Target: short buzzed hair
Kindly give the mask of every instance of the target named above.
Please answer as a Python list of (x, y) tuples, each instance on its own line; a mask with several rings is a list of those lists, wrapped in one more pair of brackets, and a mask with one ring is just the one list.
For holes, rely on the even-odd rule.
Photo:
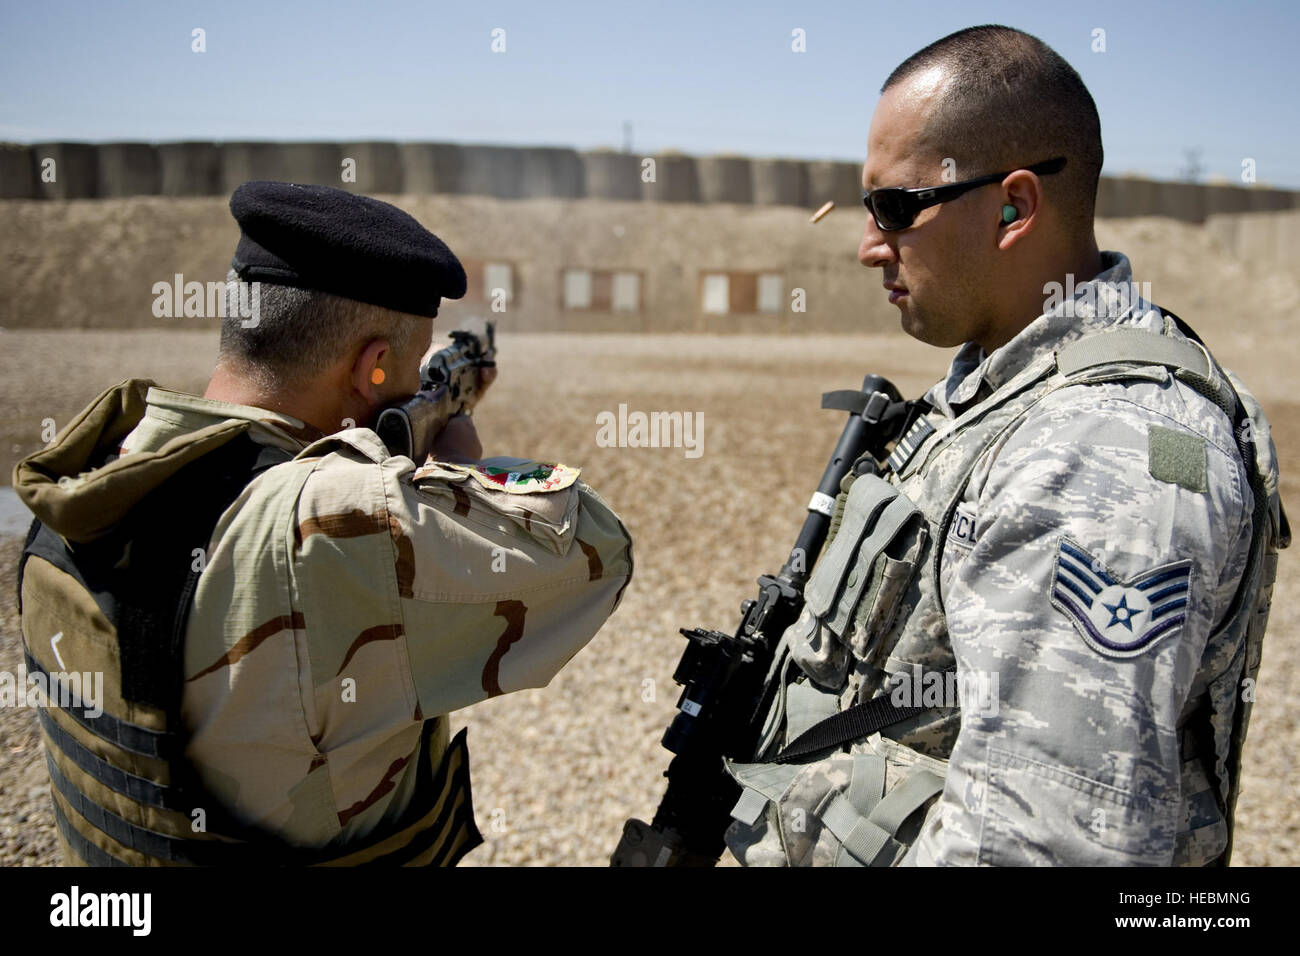
[(245, 328), (251, 296), (233, 269), (227, 274), (225, 314), (222, 321), (219, 352), (220, 360), (234, 365), (266, 387), (304, 384), (328, 368), (351, 349), (374, 338), (385, 338), (396, 352), (405, 349), (424, 318), (324, 292), (265, 282), (259, 283), (257, 321)]
[(1015, 169), (1065, 155), (1067, 166), (1059, 173), (1042, 177), (1045, 190), (1053, 197), (1066, 223), (1077, 231), (1092, 231), (1097, 189), (1103, 157), (1099, 117), (1095, 103), (1077, 72), (1058, 54), (1035, 36), (1006, 26), (986, 25), (964, 29), (938, 40), (908, 58), (889, 75), (881, 92), (927, 69), (942, 67), (948, 79), (926, 131), (944, 157), (955, 159), (959, 180)]

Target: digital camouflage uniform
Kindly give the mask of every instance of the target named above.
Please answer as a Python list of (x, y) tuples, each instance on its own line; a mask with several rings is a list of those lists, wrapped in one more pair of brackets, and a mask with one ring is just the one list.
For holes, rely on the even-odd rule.
[[(205, 552), (184, 643), (183, 719), (190, 736), (186, 753), (207, 791), (240, 822), (269, 832), (297, 847), (351, 844), (399, 818), (414, 793), (423, 722), (437, 718), (433, 750), (446, 751), (448, 713), (502, 693), (543, 686), (589, 641), (616, 607), (633, 571), (629, 536), (617, 515), (570, 468), (499, 458), (473, 468), (392, 458), (372, 430), (358, 427), (327, 436), (286, 415), (152, 388), (144, 416), (121, 443), (121, 458), (142, 457), (133, 477), (103, 486), (91, 472), (41, 484), (27, 471), (18, 477), (33, 493), (58, 495), (64, 516), (70, 499), (97, 496), (119, 513), (123, 494), (147, 494), (151, 477), (188, 445), (241, 426), (256, 444), (283, 449), (287, 459), (254, 478), (220, 519)], [(103, 408), (124, 407), (149, 383), (128, 382), (100, 397)], [(41, 516), (43, 498), (20, 489)], [(96, 515), (96, 502), (82, 500), (78, 513)], [(84, 433), (94, 414), (69, 428)]]
[[(1187, 341), (1149, 302), (1116, 297), (1131, 281), (1129, 261), (1118, 253), (1103, 253), (1104, 271), (1072, 301), (1048, 311), (987, 357), (974, 342), (960, 349), (947, 376), (926, 394), (932, 410), (906, 435), (880, 488), (907, 495), (923, 516), (898, 537), (843, 639), (803, 619), (787, 631), (790, 712), (804, 715), (799, 727), (786, 727), (785, 743), (819, 716), (903, 686), (904, 680), (932, 674), (993, 693), (960, 709), (947, 700), (835, 755), (804, 766), (736, 765), (731, 770), (748, 790), (727, 841), (742, 863), (784, 865), (863, 864), (840, 850), (848, 834), (832, 835), (830, 814), (872, 790), (864, 809), (917, 770), (928, 770), (932, 793), (890, 862), (908, 864), (1203, 865), (1217, 860), (1227, 845), (1231, 802), (1225, 777), (1234, 702), (1253, 690), (1258, 648), (1250, 661), (1241, 631), (1221, 627), (1248, 560), (1254, 502), (1229, 416), (1207, 395), (1223, 384), (1218, 370), (1196, 387), (1159, 366), (1096, 369), (1066, 383), (1054, 365), (1070, 344), (1105, 330), (1142, 329)], [(1267, 519), (1285, 547), (1285, 520), (1277, 504), (1277, 471), (1266, 422), (1250, 394), (1232, 378), (1251, 416), (1270, 505)], [(874, 854), (876, 829), (860, 826), (854, 839)], [(773, 723), (766, 758), (782, 743)], [(840, 832), (857, 825), (852, 814), (841, 813)], [(1264, 561), (1270, 583), (1276, 552)], [(1267, 592), (1256, 614), (1267, 618)]]

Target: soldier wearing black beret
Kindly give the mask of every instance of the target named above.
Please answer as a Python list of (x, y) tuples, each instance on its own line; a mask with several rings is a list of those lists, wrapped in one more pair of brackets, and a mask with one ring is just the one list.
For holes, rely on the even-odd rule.
[[(275, 408), (333, 431), (346, 422), (369, 422), (375, 410), (418, 390), (418, 358), (428, 346), (441, 298), (460, 299), (466, 292), (466, 272), (448, 246), (407, 214), (387, 203), (329, 187), (271, 182), (249, 182), (234, 190), (229, 207), (241, 230), (229, 278), (258, 286), (258, 321), (232, 321), (230, 308), (222, 329), (220, 359), (205, 397)], [(458, 459), (481, 458), (481, 448), (469, 419), (460, 416), (450, 424), (439, 445), (440, 454)], [(289, 395), (266, 395), (287, 379), (297, 386), (310, 370), (328, 378), (330, 387), (297, 388)], [(340, 355), (346, 342), (354, 348), (349, 356)], [(378, 333), (365, 342), (359, 341), (366, 332)], [(494, 370), (484, 370), (485, 386)], [(309, 298), (316, 308), (303, 308)]]
[(14, 487), (39, 519), (19, 571), (28, 672), (55, 674), (69, 661), (105, 673), (98, 713), (63, 710), (44, 727), (64, 861), (91, 864), (453, 864), (481, 841), (472, 814), (466, 732), (450, 735), (448, 713), (488, 697), (545, 684), (589, 641), (617, 605), (632, 573), (630, 538), (618, 517), (566, 464), (514, 458), (484, 459), (470, 418), (453, 418), (426, 461), (392, 453), (372, 428), (381, 409), (412, 397), (441, 300), (466, 294), (466, 273), (450, 248), (410, 216), (383, 202), (326, 187), (254, 181), (237, 188), (229, 205), (242, 231), (230, 272), (217, 364), (203, 398), (131, 380), (105, 392), (48, 447), (17, 466)]

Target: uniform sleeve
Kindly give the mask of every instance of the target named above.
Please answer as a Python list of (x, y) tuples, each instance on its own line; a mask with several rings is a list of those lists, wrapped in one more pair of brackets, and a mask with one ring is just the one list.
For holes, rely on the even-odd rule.
[(1171, 865), (1180, 825), (1180, 717), (1204, 675), (1199, 673), (1209, 633), (1231, 598), (1250, 536), (1250, 494), (1238, 456), (1161, 413), (1114, 396), (1067, 388), (1045, 403), (1008, 438), (966, 497), (976, 507), (975, 542), (944, 583), (945, 609), (961, 685), (994, 690), (982, 708), (965, 708), (941, 797), (932, 808), (904, 863), (922, 865)]
[(498, 468), (471, 469), (431, 464), (412, 472), (406, 459), (391, 459), (383, 465), (387, 506), (392, 527), (397, 592), (409, 666), (419, 707), (426, 716), (445, 713), (496, 695), (545, 685), (594, 636), (618, 604), (632, 574), (631, 538), (620, 519), (596, 492), (569, 472), (513, 458)]

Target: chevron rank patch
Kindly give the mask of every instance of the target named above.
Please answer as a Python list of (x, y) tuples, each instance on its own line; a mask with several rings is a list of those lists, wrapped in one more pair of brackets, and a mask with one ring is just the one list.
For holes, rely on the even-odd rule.
[(1119, 580), (1104, 567), (1100, 560), (1077, 543), (1063, 536), (1060, 542), (1053, 574), (1051, 596), (1052, 604), (1069, 618), (1086, 643), (1102, 655), (1121, 658), (1133, 657), (1177, 631), (1185, 621), (1190, 589), (1191, 561), (1185, 560), (1156, 567), (1126, 581)]

